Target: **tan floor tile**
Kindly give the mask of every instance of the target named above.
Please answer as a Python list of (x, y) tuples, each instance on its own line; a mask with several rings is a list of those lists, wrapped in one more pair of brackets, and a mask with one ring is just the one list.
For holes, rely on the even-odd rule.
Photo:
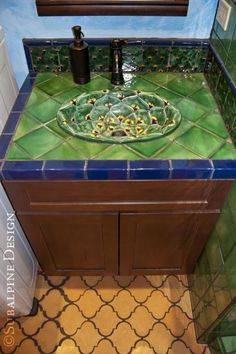
[(187, 328), (191, 320), (189, 319), (183, 311), (182, 309), (181, 309), (177, 306), (172, 306), (169, 311), (166, 315), (164, 321), (167, 326), (171, 331), (171, 333), (175, 336), (182, 336)]
[(129, 320), (129, 322), (134, 330), (135, 330), (138, 336), (143, 337), (141, 336), (145, 336), (149, 333), (153, 326), (156, 321), (153, 317), (149, 312), (146, 307), (142, 306), (138, 306), (140, 307), (137, 307)]
[(93, 320), (94, 323), (99, 330), (102, 335), (107, 336), (111, 334), (114, 328), (116, 328), (116, 327), (120, 321), (113, 309), (110, 305), (103, 305), (99, 312), (98, 312)]
[(178, 303), (178, 306), (181, 307), (188, 316), (188, 317), (192, 319), (193, 317), (191, 305), (191, 303), (189, 291), (185, 291), (185, 292), (181, 299)]
[(167, 276), (165, 275), (149, 275), (151, 276), (146, 276), (147, 281), (149, 282), (152, 287), (157, 288), (161, 287), (165, 280)]
[(111, 342), (108, 340), (104, 339), (99, 342), (98, 347), (94, 350), (93, 354), (117, 354), (116, 350), (113, 346)]
[(63, 285), (65, 282), (67, 278), (66, 276), (49, 276), (47, 277), (49, 284), (53, 287), (59, 287), (63, 286)]
[[(191, 354), (191, 350), (187, 348), (185, 344), (183, 342), (179, 341), (175, 341), (172, 345), (170, 350), (169, 350), (168, 354)], [(193, 353), (196, 354), (198, 353)]]
[[(3, 352), (6, 353), (10, 353), (14, 351), (16, 347), (20, 345), (21, 341), (25, 338), (20, 328), (20, 325), (15, 321), (8, 320), (0, 333), (0, 348), (2, 348)], [(1, 354), (1, 349), (0, 352)]]
[(163, 292), (167, 297), (170, 302), (178, 303), (186, 290), (186, 289), (182, 284), (177, 277), (178, 276), (171, 275), (167, 277), (162, 287), (162, 290)]
[(136, 278), (128, 288), (127, 288), (134, 297), (137, 302), (141, 303), (146, 301), (148, 296), (150, 296), (150, 295), (153, 290), (149, 283), (148, 282), (145, 277), (139, 276), (140, 277), (136, 277)]
[(67, 335), (71, 335), (75, 334), (78, 328), (81, 327), (82, 323), (86, 320), (76, 305), (72, 304), (66, 306), (58, 319), (58, 322), (59, 320), (61, 326), (64, 330)]
[(60, 289), (54, 289), (52, 288), (49, 292), (43, 299), (40, 303), (43, 308), (44, 311), (49, 318), (56, 318), (67, 304), (67, 303), (59, 290)]
[(84, 317), (91, 318), (92, 318), (101, 307), (103, 304), (103, 303), (100, 298), (97, 294), (95, 290), (90, 289), (85, 292), (85, 293), (76, 303), (78, 306)]
[(134, 310), (137, 305), (138, 307), (138, 305), (132, 296), (131, 297), (129, 291), (125, 290), (121, 290), (118, 294), (118, 296), (113, 300), (111, 304), (118, 315), (121, 319), (125, 319), (129, 318), (131, 314)]
[(103, 277), (101, 276), (85, 276), (81, 278), (83, 279), (83, 280), (88, 287), (94, 287), (98, 286), (101, 281)]
[(16, 354), (39, 354), (39, 350), (38, 349), (35, 345), (34, 341), (31, 339), (25, 339), (21, 344), (19, 348), (17, 348)]
[(120, 288), (118, 284), (113, 277), (105, 276), (99, 283), (97, 287), (96, 286), (97, 291), (101, 297), (103, 301), (107, 302), (111, 302), (113, 300)]
[(26, 335), (31, 335), (36, 334), (36, 333), (41, 326), (47, 319), (43, 314), (43, 312), (40, 307), (38, 310), (38, 313), (34, 316), (21, 317), (19, 320), (20, 323), (23, 331)]
[(129, 324), (124, 322), (119, 324), (117, 328), (111, 336), (110, 338), (119, 353), (120, 354), (125, 354), (129, 353), (130, 349), (135, 346), (135, 343), (138, 339), (134, 332), (131, 328)]
[(36, 284), (35, 297), (39, 300), (40, 300), (44, 297), (47, 292), (51, 287), (46, 278), (43, 274), (38, 274)]
[(65, 284), (63, 287), (64, 292), (66, 296), (67, 296), (69, 300), (75, 302), (79, 300), (79, 299), (84, 293), (88, 288), (82, 278), (83, 277), (77, 276), (71, 276), (65, 283)]
[(127, 287), (131, 286), (132, 282), (135, 280), (135, 276), (118, 276), (114, 277), (117, 282), (118, 283), (120, 287)]
[(154, 325), (153, 329), (150, 333), (145, 339), (149, 342), (151, 347), (154, 349), (155, 353), (162, 354), (166, 354), (169, 347), (174, 339), (174, 338), (170, 333), (168, 329), (161, 323), (159, 323)]
[(37, 340), (38, 344), (43, 352), (49, 353), (55, 351), (60, 342), (60, 341), (63, 337), (55, 322), (48, 320), (50, 321), (44, 323), (38, 334), (33, 337)]
[(184, 334), (181, 338), (181, 340), (185, 342), (187, 347), (189, 347), (192, 351), (195, 354), (201, 354), (203, 353), (205, 348), (206, 348), (204, 345), (200, 344), (197, 343), (196, 338), (194, 326), (194, 322), (190, 323), (187, 329)]
[(154, 316), (157, 319), (161, 319), (165, 317), (165, 315), (168, 311), (171, 304), (170, 303), (166, 297), (165, 297), (161, 291), (157, 290), (154, 290), (151, 295), (145, 303), (145, 305)]
[(73, 339), (74, 339), (77, 344), (77, 345), (83, 353), (90, 353), (98, 343), (101, 339), (101, 337), (96, 329), (93, 324), (89, 322), (85, 322), (72, 338)]
[(152, 348), (150, 348), (149, 344), (147, 342), (143, 341), (139, 341), (136, 345), (134, 349), (132, 350), (131, 354), (154, 354), (154, 352)]
[(56, 354), (79, 354), (79, 351), (76, 345), (73, 340), (67, 339), (65, 339), (57, 349), (55, 353)]

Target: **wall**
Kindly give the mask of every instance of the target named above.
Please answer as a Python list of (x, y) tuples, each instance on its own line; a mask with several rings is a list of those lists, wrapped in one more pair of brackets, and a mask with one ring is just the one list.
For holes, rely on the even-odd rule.
[(230, 21), (227, 30), (225, 32), (217, 21), (215, 21), (213, 29), (211, 41), (224, 63), (236, 85), (236, 6), (232, 0), (227, 0), (228, 4), (232, 6)]
[(76, 24), (81, 24), (87, 37), (167, 37), (190, 38), (209, 38), (214, 18), (218, 0), (190, 0), (189, 12), (187, 17), (136, 17), (130, 16), (126, 17), (118, 16), (103, 17), (37, 17), (34, 0), (10, 0), (6, 1), (0, 1), (0, 24), (4, 27), (10, 56), (19, 86), (21, 85), (27, 73), (27, 69), (21, 39), (30, 37), (41, 38), (50, 38), (71, 37), (71, 27)]
[[(203, 334), (215, 321), (219, 319), (221, 315), (230, 304), (236, 301), (236, 181), (232, 188), (222, 213), (202, 254), (198, 262), (194, 272), (189, 278), (192, 288), (191, 295), (193, 311), (195, 322), (197, 336), (198, 338), (203, 335), (202, 340), (207, 340), (212, 330), (205, 336)], [(231, 334), (236, 334), (236, 327)]]

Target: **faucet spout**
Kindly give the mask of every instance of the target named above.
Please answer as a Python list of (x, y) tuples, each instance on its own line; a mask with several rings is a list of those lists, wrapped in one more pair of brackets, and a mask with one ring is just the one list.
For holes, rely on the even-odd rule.
[(122, 71), (123, 60), (122, 49), (123, 45), (127, 43), (127, 41), (122, 39), (113, 39), (111, 43), (111, 58), (112, 63), (111, 72), (112, 72), (111, 79), (111, 83), (114, 85), (121, 85), (124, 83), (123, 70)]

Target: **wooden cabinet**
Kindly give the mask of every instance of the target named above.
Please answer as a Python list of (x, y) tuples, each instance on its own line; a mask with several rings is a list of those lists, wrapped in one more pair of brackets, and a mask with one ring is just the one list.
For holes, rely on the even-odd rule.
[(66, 273), (89, 274), (116, 274), (118, 270), (118, 214), (88, 214), (72, 213), (70, 214), (43, 214), (37, 215), (25, 214), (19, 214), (18, 217), (24, 229), (39, 260), (42, 268), (49, 274), (62, 274)]
[(44, 271), (49, 275), (64, 274), (120, 274), (124, 275), (133, 274), (187, 273), (191, 272), (220, 213), (220, 209), (229, 190), (232, 182), (228, 181), (199, 180), (175, 181), (168, 181), (4, 181), (4, 186), (13, 205), (23, 228)]
[(184, 212), (175, 212), (173, 213), (127, 213), (121, 214), (120, 221), (120, 274), (150, 274), (159, 272), (164, 274), (169, 273), (186, 273), (194, 266), (200, 251), (204, 245), (210, 232), (219, 214), (215, 212), (210, 213)]

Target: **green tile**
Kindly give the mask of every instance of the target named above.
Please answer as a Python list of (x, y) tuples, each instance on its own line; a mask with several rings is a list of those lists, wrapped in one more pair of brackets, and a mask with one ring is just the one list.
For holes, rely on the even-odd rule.
[(211, 275), (212, 279), (214, 279), (215, 275), (222, 269), (223, 265), (223, 258), (222, 258), (220, 246), (217, 233), (215, 229), (214, 229), (208, 241), (204, 252), (206, 252), (207, 257)]
[(63, 143), (63, 144), (56, 148), (50, 151), (44, 155), (40, 157), (43, 160), (75, 160), (86, 159), (86, 155), (85, 157), (81, 152), (77, 150), (77, 151), (72, 148), (72, 146), (66, 143)]
[(188, 150), (181, 146), (173, 142), (173, 143), (156, 155), (155, 154), (155, 158), (160, 159), (200, 159), (201, 157)]
[(55, 119), (51, 121), (46, 125), (49, 129), (50, 129), (55, 133), (62, 137), (63, 139), (67, 139), (71, 136), (69, 134), (59, 127), (59, 126), (56, 119)]
[(24, 151), (19, 147), (18, 147), (16, 143), (13, 143), (9, 148), (6, 159), (11, 160), (28, 160), (32, 158)]
[(32, 132), (17, 140), (17, 144), (30, 154), (33, 158), (36, 158), (44, 154), (58, 145), (62, 142), (62, 140), (54, 134), (52, 133), (47, 129), (43, 127), (42, 128), (35, 130)]
[(15, 133), (14, 136), (14, 140), (16, 140), (18, 139), (29, 132), (38, 128), (41, 124), (40, 122), (35, 120), (32, 116), (27, 115), (26, 113), (22, 113), (20, 119), (20, 120)]
[(59, 77), (56, 76), (51, 79), (44, 82), (38, 85), (38, 89), (42, 90), (43, 91), (47, 94), (51, 96), (58, 94), (71, 89), (75, 86), (74, 85), (66, 80), (64, 80)]
[(110, 148), (99, 154), (99, 156), (95, 159), (102, 160), (110, 160), (108, 159), (117, 160), (135, 160), (142, 159), (142, 157), (135, 153), (135, 151), (131, 149), (124, 145), (111, 145)]
[(222, 118), (220, 114), (215, 112), (211, 112), (202, 118), (196, 124), (214, 133), (222, 138), (226, 139), (229, 135)]
[(220, 314), (225, 310), (232, 300), (230, 292), (230, 288), (227, 277), (224, 270), (216, 277), (216, 278), (213, 283), (213, 286), (214, 292), (217, 308), (218, 314)]
[(149, 73), (144, 75), (144, 79), (150, 81), (154, 83), (154, 84), (163, 85), (165, 86), (166, 83), (176, 78), (176, 74), (174, 73)]
[(48, 99), (48, 100), (40, 104), (36, 104), (30, 107), (28, 110), (31, 114), (43, 123), (45, 123), (54, 118), (55, 118), (58, 111), (61, 106), (62, 105), (58, 103), (51, 99)]
[(218, 158), (219, 160), (226, 159), (236, 159), (236, 151), (232, 143), (226, 143), (221, 147), (220, 147), (218, 151), (211, 156), (211, 159), (217, 160)]
[(105, 89), (111, 89), (112, 87), (112, 86), (109, 80), (108, 80), (103, 77), (99, 76), (95, 76), (91, 81), (83, 85), (83, 89), (87, 91), (93, 91)]
[(223, 142), (223, 140), (214, 135), (207, 132), (197, 127), (193, 127), (188, 131), (177, 139), (176, 142), (189, 149), (196, 154), (200, 155), (204, 158), (208, 158), (210, 156), (218, 149), (222, 146)]
[(231, 295), (234, 299), (236, 296), (236, 261), (235, 263), (236, 257), (236, 248), (235, 246), (231, 253), (227, 259), (225, 263), (225, 269), (229, 282), (230, 289)]
[(183, 75), (178, 75), (176, 79), (172, 80), (165, 85), (167, 88), (184, 96), (190, 95), (194, 92), (201, 88), (204, 85), (205, 81), (204, 77), (202, 74), (198, 74), (190, 75), (186, 76), (182, 74)]
[(205, 114), (210, 110), (205, 107), (188, 99), (184, 99), (177, 103), (177, 107), (178, 107), (182, 115), (189, 120), (194, 122), (201, 118), (204, 114)]
[(135, 76), (129, 81), (125, 83), (124, 87), (137, 90), (144, 91), (155, 91), (157, 88), (158, 87), (151, 82), (149, 82), (137, 76), (137, 77)]
[(137, 143), (133, 143), (129, 145), (133, 150), (137, 151), (146, 157), (150, 158), (151, 156), (155, 154), (160, 150), (171, 143), (170, 140), (164, 137), (162, 137), (162, 138), (151, 141)]
[(109, 144), (105, 144), (101, 143), (91, 142), (74, 137), (72, 137), (67, 140), (70, 145), (77, 150), (82, 154), (88, 159), (93, 158), (98, 154), (106, 149), (110, 146)]
[(45, 101), (49, 98), (48, 95), (47, 95), (36, 87), (34, 87), (26, 104), (25, 108), (26, 110), (31, 106), (35, 104), (39, 104)]
[(161, 87), (159, 88), (155, 91), (155, 92), (162, 97), (166, 99), (175, 104), (179, 102), (183, 97), (174, 93), (173, 92)]
[(168, 135), (168, 139), (172, 141), (174, 140), (183, 134), (187, 131), (192, 127), (193, 127), (193, 124), (186, 119), (182, 118), (181, 122), (177, 129), (175, 129), (172, 133)]
[(235, 227), (232, 214), (229, 204), (227, 202), (226, 206), (221, 214), (219, 219), (216, 225), (216, 229), (222, 253), (224, 260), (226, 260), (229, 253), (236, 244), (236, 227)]
[(54, 77), (56, 75), (50, 72), (45, 72), (43, 73), (38, 73), (35, 81), (35, 85), (37, 85), (41, 84), (41, 83), (46, 81)]
[(84, 92), (86, 92), (80, 87), (76, 87), (71, 90), (61, 93), (55, 96), (54, 95), (54, 100), (62, 104), (67, 101), (68, 101), (78, 96)]
[(215, 109), (217, 108), (217, 104), (209, 89), (205, 88), (203, 88), (201, 89), (190, 96), (191, 99), (195, 101), (208, 108)]

